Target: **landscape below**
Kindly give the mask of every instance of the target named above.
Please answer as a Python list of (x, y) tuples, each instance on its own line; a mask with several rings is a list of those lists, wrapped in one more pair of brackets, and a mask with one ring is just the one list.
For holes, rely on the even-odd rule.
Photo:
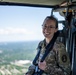
[(5, 42), (0, 43), (0, 75), (24, 75), (27, 70), (29, 66), (32, 62), (36, 54), (37, 50), (36, 49), (39, 42), (40, 41), (29, 41), (27, 42), (7, 42), (3, 43)]

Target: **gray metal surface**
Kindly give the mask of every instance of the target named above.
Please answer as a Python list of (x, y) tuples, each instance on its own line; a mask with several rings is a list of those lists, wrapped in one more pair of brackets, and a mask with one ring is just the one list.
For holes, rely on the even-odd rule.
[(65, 1), (66, 0), (0, 0), (0, 2), (9, 2), (20, 3), (31, 4), (44, 5), (58, 5)]

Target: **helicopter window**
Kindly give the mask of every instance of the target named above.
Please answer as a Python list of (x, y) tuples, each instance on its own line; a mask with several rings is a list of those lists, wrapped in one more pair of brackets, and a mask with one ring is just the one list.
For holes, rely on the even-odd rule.
[(54, 15), (58, 18), (59, 22), (60, 20), (64, 20), (65, 19), (63, 15), (62, 17), (59, 12), (54, 12), (53, 15)]
[(64, 25), (61, 23), (58, 24), (58, 29), (61, 30), (63, 30)]
[[(53, 12), (53, 16), (54, 14), (58, 20), (59, 21), (64, 21), (66, 19), (64, 17), (59, 14), (59, 12)], [(63, 22), (59, 23), (58, 24), (58, 30), (63, 30), (64, 25), (61, 23)]]

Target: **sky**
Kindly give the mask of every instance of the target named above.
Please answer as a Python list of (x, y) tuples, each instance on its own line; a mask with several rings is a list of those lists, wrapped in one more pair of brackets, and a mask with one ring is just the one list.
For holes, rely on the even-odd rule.
[[(34, 7), (20, 6), (0, 6), (0, 42), (8, 42), (13, 41), (11, 42), (18, 41), (29, 41), (36, 40), (40, 40), (44, 39), (44, 37), (42, 33), (42, 25), (43, 21), (47, 15), (48, 16), (51, 15), (51, 8), (44, 8)], [(55, 13), (56, 17), (59, 19), (65, 19), (62, 17), (60, 17), (58, 13)]]

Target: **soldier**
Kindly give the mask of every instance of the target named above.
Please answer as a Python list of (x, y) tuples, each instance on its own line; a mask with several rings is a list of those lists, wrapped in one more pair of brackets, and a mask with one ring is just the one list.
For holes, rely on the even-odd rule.
[[(47, 16), (44, 21), (42, 27), (42, 31), (45, 38), (44, 39), (44, 40), (39, 43), (38, 47), (41, 46), (41, 49), (38, 60), (37, 61), (39, 69), (43, 70), (43, 71), (42, 75), (70, 75), (70, 61), (68, 53), (66, 51), (64, 44), (60, 42), (56, 39), (56, 41), (54, 43), (53, 47), (48, 54), (43, 62), (40, 62), (40, 61), (44, 54), (46, 50), (45, 48), (49, 43), (52, 39), (54, 35), (58, 30), (58, 20), (53, 16)], [(35, 69), (35, 65), (31, 65), (28, 70), (28, 72), (24, 75), (35, 75), (33, 74)]]

